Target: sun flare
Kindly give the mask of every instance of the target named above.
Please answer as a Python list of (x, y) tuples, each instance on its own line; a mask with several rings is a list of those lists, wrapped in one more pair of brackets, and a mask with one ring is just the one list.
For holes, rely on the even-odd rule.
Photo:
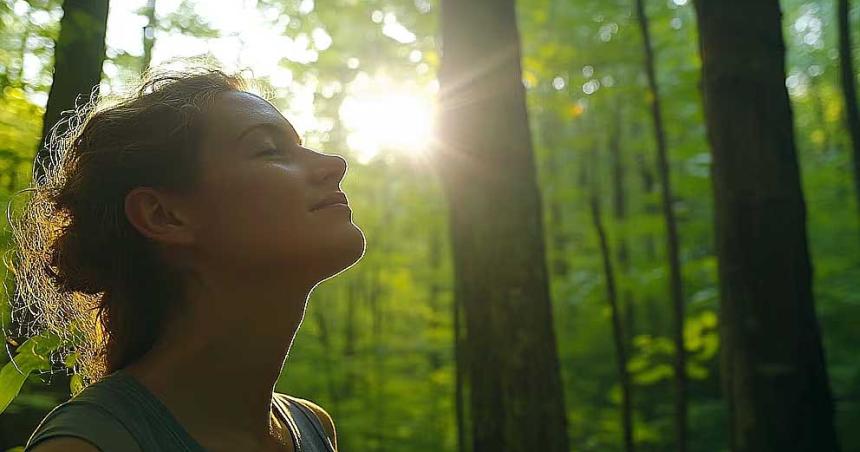
[(395, 152), (414, 153), (425, 152), (432, 138), (433, 122), (433, 107), (432, 98), (424, 92), (413, 92), (395, 89), (366, 92), (351, 95), (344, 100), (340, 110), (340, 117), (348, 132), (347, 143), (350, 148), (358, 153), (359, 160), (365, 163), (381, 152), (390, 150)]

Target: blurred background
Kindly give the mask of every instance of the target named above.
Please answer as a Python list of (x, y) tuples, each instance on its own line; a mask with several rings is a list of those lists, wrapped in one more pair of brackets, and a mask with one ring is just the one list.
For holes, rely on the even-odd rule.
[[(439, 138), (435, 135), (441, 47), (438, 0), (110, 0), (100, 86), (102, 96), (123, 93), (146, 67), (180, 57), (209, 55), (230, 71), (240, 69), (263, 82), (274, 103), (302, 134), (309, 148), (343, 155), (351, 165), (342, 186), (350, 198), (355, 222), (367, 235), (368, 251), (358, 265), (315, 289), (277, 390), (316, 401), (333, 415), (342, 451), (468, 451), (468, 414), (456, 358), (463, 327), (455, 302), (448, 210), (440, 181), (429, 161)], [(614, 333), (621, 332), (627, 349), (635, 446), (642, 451), (674, 450), (673, 329), (665, 229), (641, 26), (633, 0), (518, 0), (516, 4), (528, 114), (541, 202), (552, 312), (571, 450), (624, 451)], [(860, 219), (852, 179), (851, 140), (845, 124), (834, 0), (780, 1), (787, 54), (786, 85), (791, 99), (814, 277), (813, 288), (843, 451), (860, 450), (860, 355), (856, 351), (860, 321)], [(728, 415), (719, 380), (719, 300), (710, 153), (702, 107), (696, 11), (689, 0), (650, 0), (645, 4), (663, 113), (686, 308), (683, 338), (687, 352), (689, 451), (729, 450)], [(12, 194), (29, 184), (53, 77), (55, 46), (65, 8), (61, 0), (1, 0), (0, 11), (0, 201), (5, 206)], [(33, 371), (0, 417), (0, 451), (22, 445), (47, 411), (69, 397), (69, 380)], [(621, 331), (614, 331), (600, 244), (589, 203), (593, 195), (603, 207), (603, 225), (614, 266)], [(18, 344), (9, 338), (0, 365), (7, 364)], [(849, 12), (850, 29), (860, 30), (860, 7)], [(11, 237), (4, 226), (0, 246), (9, 249)], [(10, 320), (9, 303), (3, 303), (4, 327)]]

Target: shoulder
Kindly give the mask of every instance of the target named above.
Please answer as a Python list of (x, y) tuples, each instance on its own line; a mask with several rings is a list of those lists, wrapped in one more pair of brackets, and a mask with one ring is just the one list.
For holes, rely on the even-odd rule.
[(98, 451), (128, 450), (130, 451), (139, 450), (136, 440), (121, 422), (107, 410), (95, 404), (65, 402), (52, 410), (40, 423), (29, 439), (25, 447), (25, 451), (49, 452), (55, 450), (63, 450), (87, 452)]
[(311, 410), (318, 418), (326, 431), (336, 449), (337, 449), (336, 432), (333, 420), (327, 411), (317, 404), (309, 400), (293, 396), (286, 396), (292, 401), (300, 404)]

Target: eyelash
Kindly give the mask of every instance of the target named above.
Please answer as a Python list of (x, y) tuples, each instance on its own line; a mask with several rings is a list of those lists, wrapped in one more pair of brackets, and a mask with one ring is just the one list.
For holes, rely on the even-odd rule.
[(276, 148), (269, 148), (260, 152), (260, 155), (279, 154), (283, 153), (278, 149)]
[[(270, 155), (287, 155), (291, 154), (290, 150), (272, 146), (263, 150), (258, 153), (259, 156)], [(300, 148), (302, 146), (299, 142), (294, 145)]]

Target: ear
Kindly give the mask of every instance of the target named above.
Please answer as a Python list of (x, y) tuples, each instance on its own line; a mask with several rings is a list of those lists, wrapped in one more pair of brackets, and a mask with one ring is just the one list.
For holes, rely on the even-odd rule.
[(182, 210), (180, 204), (166, 193), (150, 187), (136, 187), (126, 195), (124, 206), (125, 213), (131, 225), (145, 237), (160, 243), (181, 245), (193, 242), (194, 236), (189, 219)]

